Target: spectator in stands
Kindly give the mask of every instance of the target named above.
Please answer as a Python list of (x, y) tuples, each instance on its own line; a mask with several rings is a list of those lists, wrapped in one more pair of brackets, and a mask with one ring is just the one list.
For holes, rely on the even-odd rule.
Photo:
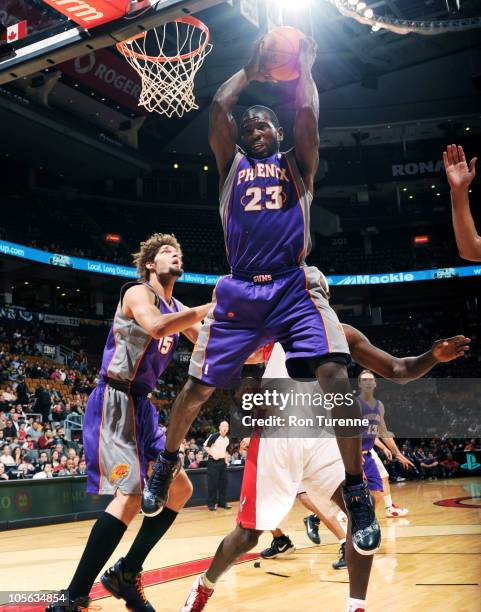
[(432, 452), (428, 452), (428, 457), (423, 460), (420, 464), (422, 473), (424, 478), (428, 478), (430, 480), (437, 480), (439, 462), (435, 458)]
[[(50, 394), (43, 386), (39, 385), (36, 390), (35, 395), (35, 402), (34, 407), (35, 411), (42, 415), (42, 421), (47, 422), (50, 414), (51, 404), (51, 398)], [(39, 377), (35, 373), (31, 373), (35, 377)]]
[(39, 439), (43, 434), (43, 428), (42, 426), (39, 422), (35, 421), (27, 428), (26, 433), (31, 436), (34, 442), (37, 443)]
[(11, 403), (16, 401), (17, 398), (15, 394), (14, 394), (11, 386), (7, 386), (5, 390), (3, 392), (3, 400), (8, 403), (11, 404)]
[(49, 462), (48, 456), (48, 452), (40, 452), (38, 460), (36, 467), (37, 472), (42, 470), (45, 464)]
[[(76, 472), (73, 460), (69, 459), (68, 460), (65, 456), (61, 458), (61, 466), (59, 470), (57, 472), (57, 476), (67, 476), (74, 475), (77, 473)], [(63, 459), (65, 459), (65, 464), (63, 464)]]
[(4, 444), (2, 448), (2, 453), (0, 456), (0, 462), (2, 462), (5, 466), (6, 467), (12, 467), (16, 466), (15, 460), (12, 455), (11, 452), (10, 446), (8, 444)]
[(29, 402), (29, 391), (27, 386), (23, 377), (22, 376), (19, 380), (16, 390), (17, 396), (17, 401), (21, 404), (26, 406)]
[(191, 464), (195, 461), (195, 455), (194, 451), (191, 450), (185, 455), (184, 460), (184, 469), (189, 468)]
[(2, 447), (5, 442), (4, 431), (3, 429), (0, 429), (0, 447)]
[(191, 452), (194, 456), (194, 457), (193, 461), (188, 465), (189, 469), (196, 469), (200, 467), (201, 467), (201, 463), (204, 459), (203, 452), (200, 450), (195, 453), (192, 450)]
[(243, 463), (243, 461), (240, 455), (239, 451), (235, 450), (233, 453), (230, 460), (230, 465), (242, 465)]
[(54, 405), (52, 409), (51, 418), (52, 421), (58, 423), (64, 421), (67, 415), (66, 414), (63, 404), (59, 403), (54, 404)]
[(60, 459), (61, 455), (58, 450), (54, 450), (52, 453), (51, 458), (51, 462), (54, 470), (55, 469), (60, 465)]
[(80, 458), (79, 464), (77, 470), (78, 475), (86, 475), (87, 473), (87, 469), (86, 460), (82, 458), (81, 460)]
[(28, 449), (30, 450), (35, 448), (35, 444), (31, 436), (29, 435), (27, 435), (25, 440), (22, 445), (23, 450), (24, 449)]
[(3, 431), (5, 439), (10, 440), (8, 439), (12, 440), (17, 437), (17, 430), (12, 419), (13, 418), (7, 418), (7, 424)]
[(5, 464), (1, 461), (0, 462), (0, 481), (3, 480), (9, 480), (9, 476), (7, 472), (6, 473), (6, 468)]
[(21, 423), (19, 424), (18, 437), (21, 442), (23, 442), (24, 441), (27, 435), (25, 423)]
[(476, 443), (476, 441), (475, 439), (471, 439), (466, 445), (464, 449), (462, 449), (466, 452), (472, 452), (479, 449), (479, 447)]
[(67, 466), (67, 457), (63, 454), (60, 458), (59, 464), (55, 467), (54, 468), (54, 474), (57, 475), (62, 471), (66, 471), (68, 469)]
[(33, 464), (26, 458), (24, 454), (23, 454), (20, 462), (17, 467), (17, 471), (23, 474), (23, 477), (32, 477), (35, 472), (35, 468)]
[(459, 469), (459, 463), (453, 459), (452, 453), (448, 453), (447, 458), (440, 462), (440, 466), (442, 474), (444, 478), (449, 478), (454, 476), (458, 473)]
[(38, 439), (37, 442), (37, 448), (42, 449), (47, 449), (51, 446), (53, 441), (53, 437), (52, 432), (46, 429)]
[(47, 463), (43, 466), (42, 471), (41, 471), (35, 474), (34, 473), (33, 479), (42, 479), (53, 478), (54, 475), (53, 472), (52, 464), (48, 463)]
[(22, 448), (19, 446), (15, 446), (12, 450), (12, 455), (16, 466), (18, 467), (22, 460)]

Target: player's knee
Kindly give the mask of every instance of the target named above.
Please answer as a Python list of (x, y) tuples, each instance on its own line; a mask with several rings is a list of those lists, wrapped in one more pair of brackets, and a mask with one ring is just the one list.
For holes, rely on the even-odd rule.
[(239, 553), (247, 552), (256, 546), (258, 542), (261, 532), (251, 529), (241, 528), (240, 533), (239, 542), (238, 540)]
[(343, 390), (350, 387), (347, 367), (343, 364), (332, 362), (328, 362), (318, 366), (316, 373), (318, 379), (325, 390)]
[(215, 389), (210, 386), (204, 385), (198, 382), (191, 378), (188, 378), (187, 382), (184, 387), (182, 393), (186, 401), (191, 405), (202, 405), (212, 394)]

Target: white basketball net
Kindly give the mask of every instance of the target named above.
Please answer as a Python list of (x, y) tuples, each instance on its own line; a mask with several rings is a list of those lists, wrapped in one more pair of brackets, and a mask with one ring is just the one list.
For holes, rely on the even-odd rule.
[[(209, 30), (204, 24), (195, 18), (188, 16), (158, 27), (117, 44), (117, 48), (125, 57), (134, 70), (138, 73), (141, 79), (141, 93), (138, 106), (143, 106), (150, 112), (156, 112), (170, 117), (176, 113), (180, 118), (185, 113), (198, 108), (194, 93), (194, 78), (212, 47), (209, 41)], [(176, 37), (177, 55), (165, 55), (164, 50), (167, 40), (169, 47), (172, 47), (172, 41)], [(169, 26), (167, 39), (167, 24)]]

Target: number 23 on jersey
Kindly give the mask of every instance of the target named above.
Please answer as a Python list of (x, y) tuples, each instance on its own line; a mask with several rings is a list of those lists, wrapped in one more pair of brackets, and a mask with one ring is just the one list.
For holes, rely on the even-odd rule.
[(265, 188), (253, 187), (247, 189), (244, 196), (241, 199), (241, 203), (244, 207), (244, 212), (249, 212), (258, 211), (266, 209), (271, 210), (277, 210), (282, 209), (286, 196), (281, 185), (276, 186), (270, 186)]

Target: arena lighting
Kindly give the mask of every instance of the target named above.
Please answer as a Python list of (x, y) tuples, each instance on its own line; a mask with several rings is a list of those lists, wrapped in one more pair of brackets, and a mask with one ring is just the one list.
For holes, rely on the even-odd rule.
[(121, 242), (121, 237), (119, 234), (109, 233), (105, 235), (105, 238), (106, 242), (118, 244)]
[[(306, 8), (311, 4), (311, 0), (297, 0), (294, 2), (291, 0), (271, 0), (269, 1), (274, 2), (283, 10), (298, 10)], [(356, 0), (355, 3), (358, 1)]]
[(205, 166), (204, 164), (203, 169), (206, 173), (209, 169), (210, 168), (206, 165)]
[(426, 244), (430, 242), (430, 237), (427, 235), (419, 235), (414, 237), (414, 244)]
[(179, 168), (179, 164), (178, 163), (174, 163), (173, 166), (174, 169), (178, 169)]
[(401, 19), (378, 15), (373, 12), (369, 9), (362, 14), (359, 14), (358, 6), (351, 4), (349, 0), (325, 0), (335, 6), (340, 13), (344, 16), (352, 18), (362, 24), (374, 26), (402, 35), (410, 33), (415, 33), (423, 35), (435, 35), (444, 34), (448, 32), (464, 31), (481, 28), (481, 16), (476, 16), (468, 18), (441, 20), (430, 20), (422, 21)]

